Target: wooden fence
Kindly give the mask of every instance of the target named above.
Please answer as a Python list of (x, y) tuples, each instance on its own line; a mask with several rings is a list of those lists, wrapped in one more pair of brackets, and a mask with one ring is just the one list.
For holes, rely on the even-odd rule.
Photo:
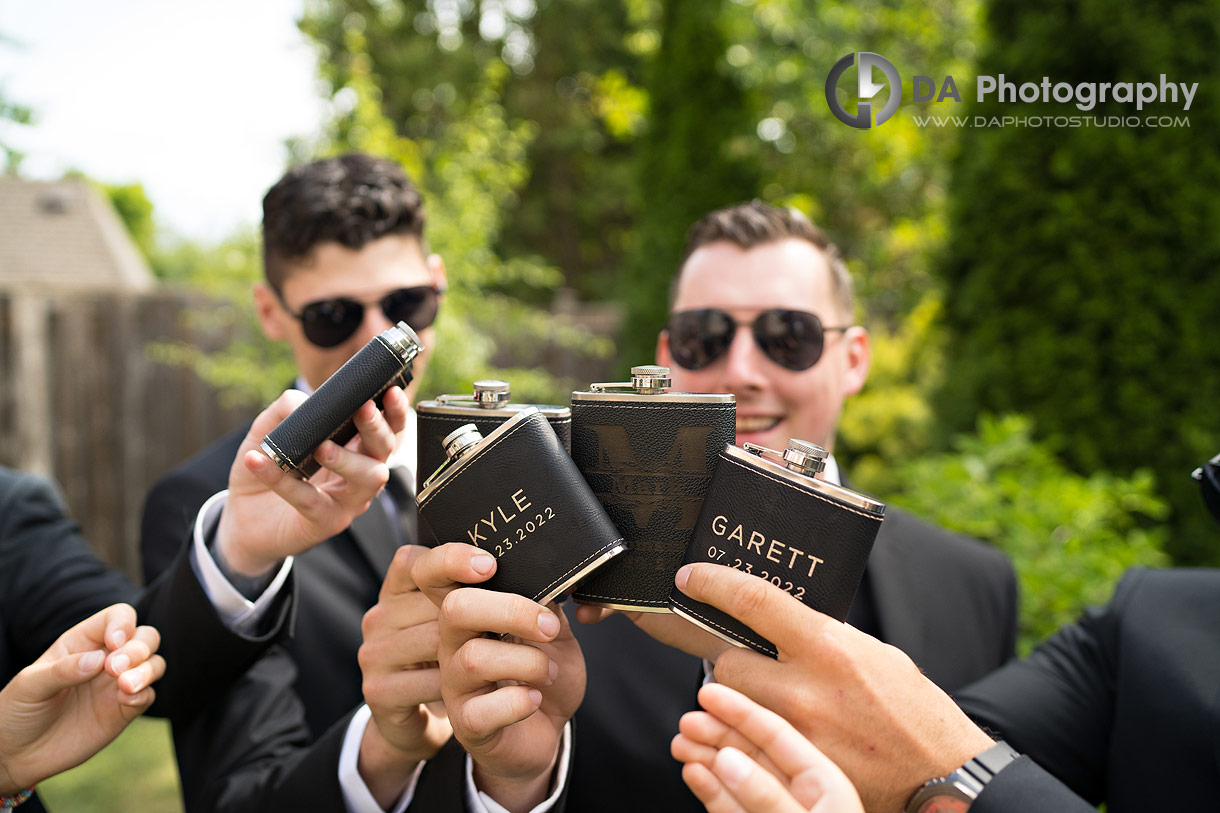
[(158, 477), (215, 439), (253, 416), (251, 410), (223, 408), (216, 394), (191, 370), (151, 362), (145, 355), (149, 342), (185, 340), (213, 350), (220, 346), (220, 339), (187, 327), (180, 315), (189, 307), (207, 306), (199, 296), (166, 293), (150, 295), (54, 296), (0, 294), (0, 464), (53, 477), (61, 487), (73, 518), (77, 520), (100, 557), (140, 583), (139, 531), (144, 495)]

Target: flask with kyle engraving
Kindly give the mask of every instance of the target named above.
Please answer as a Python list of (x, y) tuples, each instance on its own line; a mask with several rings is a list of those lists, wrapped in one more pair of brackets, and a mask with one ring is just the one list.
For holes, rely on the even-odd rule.
[(670, 612), (668, 596), (676, 571), (680, 566), (720, 449), (735, 439), (736, 400), (732, 394), (670, 392), (669, 367), (651, 366), (632, 367), (632, 382), (592, 384), (590, 390), (572, 393), (572, 454), (578, 468), (625, 537), (629, 551), (577, 586), (573, 598), (582, 603), (618, 609), (652, 612)]
[(549, 422), (566, 450), (571, 450), (571, 409), (566, 406), (512, 403), (510, 386), (508, 381), (489, 379), (474, 381), (471, 395), (440, 395), (434, 400), (424, 401), (416, 405), (418, 438), (417, 490), (446, 459), (442, 440), (459, 426), (472, 422), (483, 436), (489, 434), (502, 423), (528, 407), (537, 408)]
[[(818, 477), (828, 453), (821, 446), (791, 438), (782, 453), (746, 442), (743, 448), (728, 446), (722, 450), (683, 563), (710, 562), (736, 568), (777, 585), (806, 604), (841, 621), (845, 621), (884, 515), (884, 504)], [(671, 587), (670, 602), (674, 612), (727, 641), (777, 658), (776, 646), (740, 621)]]
[(521, 595), (545, 604), (626, 549), (622, 536), (589, 488), (547, 420), (537, 408), (527, 407), (502, 423), (484, 437), (472, 423), (457, 428), (443, 440), (448, 461), (421, 487), (418, 498), (421, 539), (431, 546), (461, 541), (489, 551), (497, 560), (497, 571), (482, 587)]

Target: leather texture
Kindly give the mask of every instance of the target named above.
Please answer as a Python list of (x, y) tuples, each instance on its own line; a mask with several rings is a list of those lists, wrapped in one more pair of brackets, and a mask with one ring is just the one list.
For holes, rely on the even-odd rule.
[(628, 396), (621, 401), (573, 401), (573, 459), (627, 542), (629, 551), (580, 584), (574, 594), (577, 601), (666, 612), (674, 575), (681, 564), (720, 450), (735, 439), (735, 402), (700, 402), (694, 395), (689, 402), (649, 401), (647, 396)]
[(410, 366), (379, 337), (375, 337), (333, 374), (303, 403), (263, 439), (282, 459), (291, 464), (299, 476), (307, 478), (321, 468), (312, 454), (322, 442), (329, 438), (342, 446), (357, 433), (351, 416), (369, 399), (378, 399), (393, 383), (404, 387), (411, 381)]
[(570, 587), (577, 577), (623, 543), (622, 536), (579, 473), (560, 440), (540, 412), (519, 416), (499, 437), (488, 436), (473, 453), (457, 462), (447, 477), (421, 496), (419, 504), (420, 529), (428, 545), (458, 542), (473, 544), (490, 552), (498, 560), (497, 572), (481, 586), (545, 602)]
[[(1031, 758), (1091, 805), (1105, 804), (1108, 813), (1134, 813), (1138, 811), (1220, 811), (1220, 569), (1132, 570), (1124, 576), (1107, 606), (1085, 612), (1076, 623), (1062, 628), (1026, 658), (1009, 664), (954, 694), (956, 701), (975, 721), (1000, 735), (1014, 748)], [(1012, 765), (989, 783), (971, 811), (1068, 810), (1066, 806), (1044, 806), (1036, 786), (1008, 775)]]
[(424, 481), (434, 473), (446, 459), (442, 441), (450, 432), (466, 424), (473, 423), (482, 435), (487, 436), (505, 421), (510, 419), (528, 406), (538, 406), (560, 440), (565, 451), (570, 453), (572, 420), (569, 412), (547, 414), (552, 407), (535, 405), (513, 404), (507, 408), (491, 409), (486, 410), (486, 415), (477, 418), (467, 415), (444, 414), (445, 406), (433, 403), (417, 405), (418, 464), (416, 468), (417, 490), (422, 488)]
[[(881, 517), (864, 511), (830, 495), (806, 488), (758, 465), (721, 453), (683, 563), (708, 562), (734, 567), (776, 584), (814, 609), (845, 622), (882, 521)], [(707, 604), (694, 600), (672, 587), (670, 603), (729, 641), (749, 646), (774, 658), (778, 652), (771, 642), (731, 616)]]

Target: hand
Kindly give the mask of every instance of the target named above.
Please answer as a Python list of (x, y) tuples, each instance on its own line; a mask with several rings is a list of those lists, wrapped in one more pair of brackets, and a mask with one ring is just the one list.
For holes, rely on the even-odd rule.
[(384, 394), (382, 411), (368, 401), (354, 414), (358, 434), (344, 448), (326, 440), (314, 454), (324, 468), (305, 482), (282, 471), (258, 448), (264, 436), (306, 399), (305, 394), (289, 389), (255, 419), (230, 469), (228, 498), (222, 512), (216, 542), (221, 557), (239, 576), (254, 577), (264, 574), (287, 556), (298, 554), (344, 530), (356, 516), (362, 514), (388, 481), (389, 471), (384, 462), (397, 446), (397, 436), (406, 423), (407, 401), (401, 389), (393, 386)]
[(577, 607), (575, 614), (576, 620), (584, 624), (595, 624), (616, 613), (621, 613), (647, 634), (662, 643), (694, 656), (705, 659), (714, 663), (720, 654), (732, 646), (726, 641), (698, 627), (684, 618), (672, 613), (655, 613), (614, 610), (585, 605)]
[(363, 694), (372, 714), (372, 723), (365, 730), (357, 768), (374, 798), (387, 809), (400, 797), (418, 762), (432, 758), (453, 733), (441, 701), (441, 676), (437, 656), (439, 636), (436, 606), (417, 588), (411, 574), (413, 562), (427, 549), (413, 545), (399, 548), (387, 572), (377, 604), (365, 614), (362, 625), (363, 639), (358, 656), (363, 675)]
[(0, 692), (0, 794), (11, 794), (79, 764), (104, 747), (152, 703), (155, 695), (150, 685), (164, 674), (165, 661), (155, 653), (161, 640), (154, 627), (137, 627), (135, 610), (127, 604), (117, 604), (99, 612), (68, 630), (37, 660), (17, 674)]
[(854, 787), (840, 769), (785, 720), (725, 685), (709, 684), (701, 688), (698, 698), (705, 712), (688, 712), (680, 721), (680, 732), (671, 744), (674, 757), (684, 763), (682, 778), (710, 813), (863, 813), (863, 807)]
[(777, 661), (748, 649), (734, 648), (720, 655), (714, 673), (716, 679), (784, 717), (839, 765), (859, 790), (867, 810), (899, 811), (918, 787), (931, 778), (947, 774), (995, 743), (967, 718), (947, 695), (925, 678), (909, 657), (897, 649), (807, 607), (784, 591), (759, 578), (722, 565), (698, 564), (683, 567), (675, 577), (678, 588), (696, 600), (707, 602), (750, 626), (778, 647)]
[[(585, 689), (584, 658), (561, 609), (556, 605), (545, 606), (518, 595), (463, 586), (483, 582), (495, 572), (496, 560), (486, 552), (467, 544), (451, 543), (430, 550), (417, 560), (412, 572), (419, 587), (440, 609), (440, 636), (439, 655), (442, 691), (456, 737), (473, 759), (476, 786), (510, 811), (529, 810), (546, 798), (557, 761), (563, 729), (581, 703)], [(503, 640), (486, 634), (513, 636)]]

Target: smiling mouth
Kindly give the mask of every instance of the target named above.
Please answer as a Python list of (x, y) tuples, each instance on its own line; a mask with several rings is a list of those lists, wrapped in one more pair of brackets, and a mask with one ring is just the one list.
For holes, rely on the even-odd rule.
[(780, 423), (780, 418), (776, 417), (752, 416), (738, 416), (736, 419), (736, 432), (741, 433), (764, 432), (771, 430)]

